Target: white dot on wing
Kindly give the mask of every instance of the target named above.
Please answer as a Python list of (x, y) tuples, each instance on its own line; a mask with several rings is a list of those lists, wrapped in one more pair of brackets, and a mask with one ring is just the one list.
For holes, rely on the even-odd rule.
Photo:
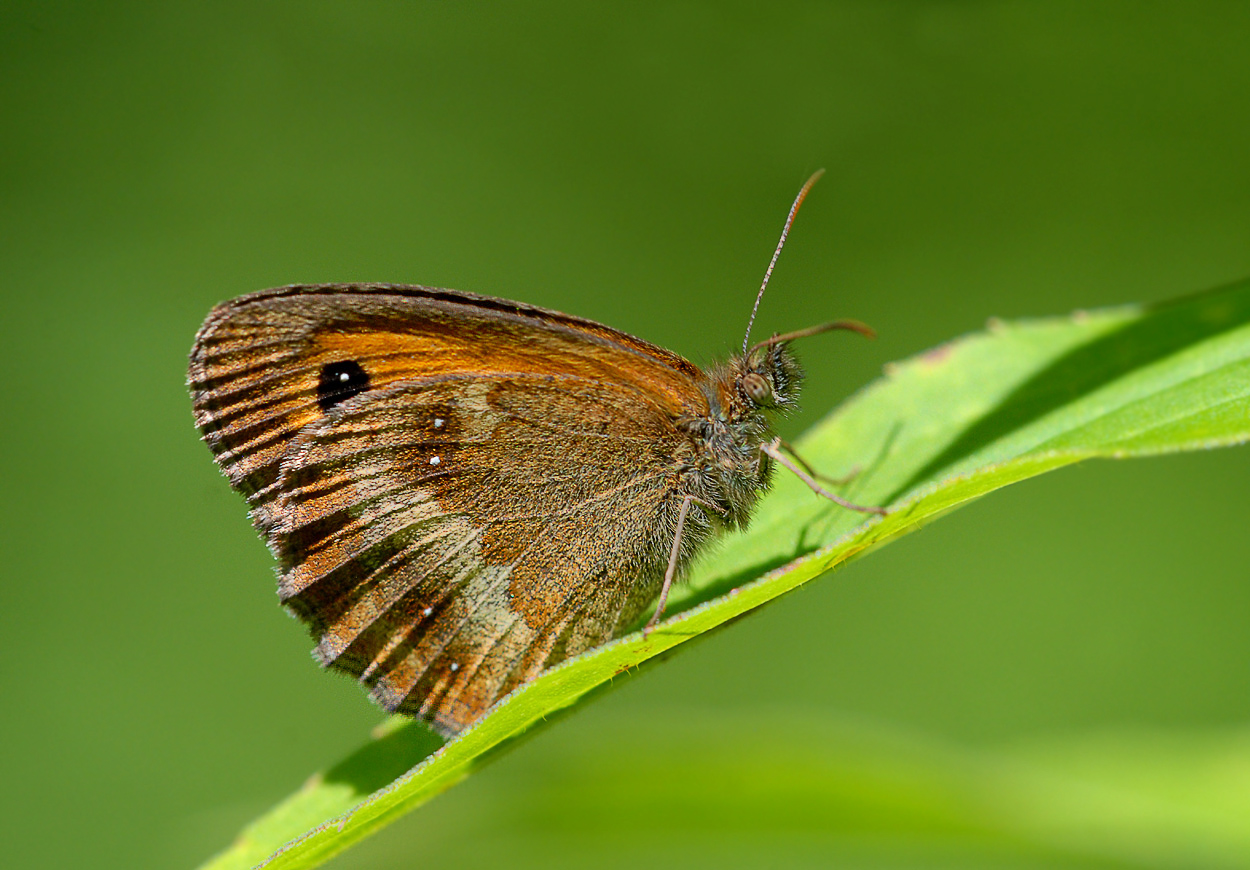
[(438, 455), (434, 455), (429, 459), (429, 464), (436, 465), (440, 464), (441, 460)]

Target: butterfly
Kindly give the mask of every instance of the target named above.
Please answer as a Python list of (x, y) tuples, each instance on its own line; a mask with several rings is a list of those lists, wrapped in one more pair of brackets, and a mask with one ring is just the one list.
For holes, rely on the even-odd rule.
[[(671, 584), (705, 544), (724, 530), (744, 528), (777, 463), (788, 467), (819, 492), (854, 510), (882, 513), (880, 508), (852, 504), (822, 488), (813, 471), (772, 433), (770, 417), (794, 408), (803, 374), (789, 347), (790, 340), (837, 328), (873, 334), (857, 321), (839, 321), (749, 344), (750, 323), (741, 353), (707, 371), (664, 349), (599, 323), (517, 302), (452, 290), (393, 284), (286, 285), (217, 305), (200, 329), (190, 356), (189, 381), (196, 424), (230, 483), (249, 503), (252, 521), (280, 563), (280, 602), (310, 628), (319, 663), (357, 678), (384, 709), (418, 717), (449, 737), (478, 721), (495, 702), (554, 664), (619, 636), (657, 600), (647, 631), (659, 620)], [(791, 225), (818, 172), (804, 185), (793, 204), (755, 304), (757, 308)]]

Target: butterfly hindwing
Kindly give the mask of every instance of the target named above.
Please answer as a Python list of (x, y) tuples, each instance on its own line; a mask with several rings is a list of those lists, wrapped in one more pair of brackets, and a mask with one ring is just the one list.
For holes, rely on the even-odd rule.
[(670, 421), (647, 398), (629, 389), (573, 376), (515, 375), (458, 375), (415, 380), (352, 398), (298, 435), (284, 458), (275, 492), (268, 537), (283, 566), (283, 602), (312, 627), (322, 662), (359, 677), (383, 706), (426, 718), (451, 732), (476, 719), (491, 703), (554, 662), (603, 642), (638, 615), (659, 588), (679, 501), (668, 467), (654, 462), (656, 451), (678, 452), (682, 441)]

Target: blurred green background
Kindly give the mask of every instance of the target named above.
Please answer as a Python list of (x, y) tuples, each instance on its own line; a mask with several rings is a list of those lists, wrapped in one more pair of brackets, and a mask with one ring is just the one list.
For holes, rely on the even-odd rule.
[[(0, 351), (7, 390), (3, 419), (4, 699), (0, 841), (5, 867), (190, 867), (227, 844), (242, 824), (360, 743), (382, 716), (351, 683), (318, 673), (303, 629), (277, 607), (271, 559), (194, 431), (184, 384), (186, 355), (200, 321), (214, 302), (279, 283), (369, 280), (434, 284), (514, 298), (601, 320), (706, 363), (734, 348), (793, 193), (814, 168), (829, 170), (806, 204), (760, 314), (760, 333), (850, 315), (874, 325), (879, 342), (829, 337), (800, 348), (811, 374), (803, 412), (783, 427), (795, 435), (892, 361), (999, 318), (1168, 298), (1250, 275), (1250, 7), (1243, 3), (1066, 3), (480, 4), (8, 3), (0, 10)], [(737, 788), (708, 777), (708, 801), (760, 785), (778, 746), (856, 756), (855, 742), (882, 734), (945, 753), (1035, 752), (1064, 740), (1119, 748), (1156, 737), (1180, 745), (1244, 733), (1250, 722), (1250, 450), (1087, 465), (998, 493), (634, 677), (331, 866), (721, 866), (1058, 866), (1063, 854), (863, 816), (849, 804), (806, 819), (804, 792), (777, 774), (772, 821), (722, 817), (666, 790), (664, 772), (687, 763), (723, 775), (752, 760)], [(606, 765), (629, 771), (631, 799), (622, 795)], [(1101, 865), (1077, 848), (1071, 866)]]

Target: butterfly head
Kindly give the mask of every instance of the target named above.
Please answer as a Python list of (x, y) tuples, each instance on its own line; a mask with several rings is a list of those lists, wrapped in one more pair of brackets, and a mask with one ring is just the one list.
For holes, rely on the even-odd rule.
[(743, 401), (755, 409), (784, 411), (793, 408), (796, 404), (803, 373), (797, 359), (784, 343), (772, 343), (758, 348), (743, 358), (736, 377), (736, 390)]

